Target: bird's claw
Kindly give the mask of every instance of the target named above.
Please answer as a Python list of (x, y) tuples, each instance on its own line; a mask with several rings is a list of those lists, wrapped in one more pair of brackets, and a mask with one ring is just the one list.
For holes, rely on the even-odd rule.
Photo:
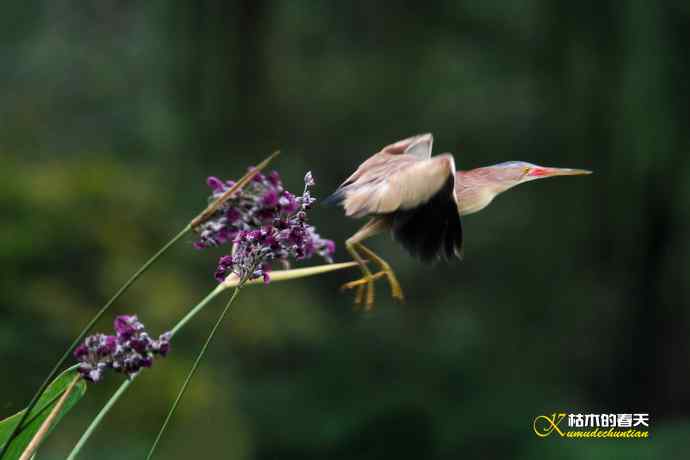
[(374, 282), (385, 275), (384, 273), (378, 273), (373, 275), (365, 276), (359, 279), (346, 283), (341, 286), (341, 291), (349, 290), (357, 287), (354, 303), (360, 305), (364, 304), (365, 310), (369, 311), (373, 308), (375, 295)]
[(380, 272), (370, 276), (365, 276), (359, 279), (346, 283), (341, 286), (341, 290), (348, 290), (357, 287), (363, 287), (367, 285), (384, 276), (385, 276), (385, 272)]
[(393, 299), (403, 303), (404, 299), (404, 295), (400, 284), (396, 276), (390, 267), (388, 267), (378, 273), (384, 273), (388, 279), (389, 284), (391, 289), (391, 295)]
[(372, 309), (374, 302), (374, 282), (383, 277), (387, 277), (391, 288), (391, 294), (394, 299), (402, 302), (405, 298), (401, 287), (397, 279), (392, 271), (380, 271), (380, 272), (349, 282), (341, 286), (341, 291), (357, 288), (354, 301), (356, 305), (364, 305), (367, 311)]

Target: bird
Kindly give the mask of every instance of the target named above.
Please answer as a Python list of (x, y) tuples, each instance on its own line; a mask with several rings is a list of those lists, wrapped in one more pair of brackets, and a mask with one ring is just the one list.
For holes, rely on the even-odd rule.
[[(386, 277), (394, 300), (404, 301), (404, 294), (395, 272), (386, 261), (362, 243), (366, 240), (387, 230), (413, 256), (425, 262), (463, 258), (463, 234), (461, 217), (482, 211), (500, 194), (520, 184), (550, 177), (592, 174), (589, 170), (540, 166), (522, 161), (511, 161), (464, 171), (457, 171), (453, 155), (449, 153), (432, 156), (433, 134), (427, 133), (410, 137), (386, 146), (363, 162), (352, 175), (345, 180), (326, 201), (331, 204), (341, 204), (347, 217), (360, 218), (369, 217), (368, 222), (345, 242), (346, 249), (358, 264), (363, 277), (342, 285), (343, 290), (356, 289), (355, 304), (363, 304), (368, 311), (374, 306), (374, 281)], [(368, 261), (378, 266), (376, 273), (372, 273)]]

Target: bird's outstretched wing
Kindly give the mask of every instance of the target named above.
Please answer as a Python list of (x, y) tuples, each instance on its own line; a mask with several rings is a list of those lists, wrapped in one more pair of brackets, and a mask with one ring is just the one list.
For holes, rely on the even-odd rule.
[(420, 160), (428, 160), (431, 156), (433, 142), (433, 138), (432, 134), (428, 133), (415, 136), (396, 142), (385, 147), (361, 164), (355, 172), (343, 182), (336, 192), (356, 182), (364, 176), (370, 176), (373, 170), (380, 169), (382, 165), (389, 162), (391, 156), (400, 156), (405, 155)]
[[(364, 162), (326, 201), (332, 203), (342, 203), (348, 216), (360, 217), (369, 214), (383, 214), (392, 212), (402, 206), (414, 206), (417, 200), (429, 199), (428, 191), (422, 190), (428, 186), (439, 188), (443, 185), (438, 179), (432, 183), (425, 180), (431, 176), (438, 178), (441, 174), (445, 177), (446, 165), (436, 159), (431, 160), (431, 151), (434, 137), (430, 134), (422, 134), (402, 140), (387, 146)], [(454, 168), (452, 157), (450, 166)], [(422, 187), (416, 181), (421, 181)]]
[(408, 251), (422, 259), (428, 261), (462, 255), (462, 232), (455, 190), (455, 164), (452, 155), (447, 154), (431, 157), (432, 136), (428, 134), (414, 137), (389, 145), (363, 163), (354, 174), (340, 186), (330, 200), (342, 203), (348, 216), (359, 217), (370, 215), (386, 216), (390, 223), (395, 237)]
[[(455, 169), (453, 157), (447, 154), (441, 155), (425, 160), (420, 160), (411, 155), (398, 155), (382, 154), (353, 182), (345, 185), (338, 192), (343, 194), (342, 202), (347, 216), (360, 217), (370, 214), (389, 214), (399, 210), (406, 210), (414, 208), (428, 201), (443, 188), (448, 180), (454, 181)], [(455, 201), (454, 190), (450, 190), (447, 195)]]
[(421, 160), (429, 159), (431, 156), (433, 144), (433, 135), (429, 133), (414, 136), (397, 142), (384, 147), (381, 151), (381, 153), (388, 153), (394, 155), (405, 154), (413, 156)]

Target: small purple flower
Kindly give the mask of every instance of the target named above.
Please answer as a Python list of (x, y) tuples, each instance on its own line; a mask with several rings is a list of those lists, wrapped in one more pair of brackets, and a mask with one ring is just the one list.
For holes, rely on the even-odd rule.
[(269, 190), (262, 198), (262, 205), (268, 208), (274, 208), (278, 203), (278, 195), (276, 191), (274, 190)]
[(233, 224), (240, 220), (242, 216), (240, 212), (238, 210), (234, 208), (229, 208), (231, 209), (228, 209), (225, 215), (226, 219), (229, 224)]
[(165, 356), (169, 351), (172, 334), (168, 332), (160, 336), (158, 340), (153, 340), (145, 330), (144, 326), (135, 315), (123, 315), (117, 317), (114, 322), (115, 335), (96, 334), (88, 337), (74, 350), (74, 355), (79, 363), (79, 371), (83, 378), (92, 382), (97, 382), (101, 380), (106, 369), (111, 369), (125, 374), (129, 377), (136, 375), (141, 369), (151, 367), (156, 356)]
[(292, 214), (299, 209), (299, 204), (296, 198), (292, 193), (285, 191), (280, 198), (278, 203), (280, 208), (281, 212), (287, 214)]
[(212, 176), (211, 176), (207, 178), (207, 185), (215, 192), (221, 192), (221, 194), (225, 187), (225, 185), (221, 180), (216, 177)]
[(275, 188), (278, 189), (278, 188), (282, 188), (282, 182), (279, 174), (275, 171), (272, 171), (267, 177), (268, 182)]
[(160, 335), (158, 340), (153, 342), (151, 347), (153, 352), (163, 357), (167, 355), (170, 349), (170, 341), (172, 337), (172, 332), (168, 331)]
[(89, 351), (85, 344), (81, 344), (75, 349), (74, 354), (75, 358), (79, 359), (78, 360), (87, 355)]
[[(335, 245), (333, 241), (321, 238), (313, 227), (307, 223), (307, 212), (316, 200), (310, 195), (310, 189), (315, 183), (310, 172), (305, 177), (305, 188), (301, 197), (296, 197), (288, 191), (282, 191), (277, 202), (277, 209), (261, 208), (258, 213), (261, 217), (256, 223), (261, 224), (249, 230), (238, 230), (234, 238), (232, 254), (221, 257), (214, 277), (221, 283), (231, 272), (245, 281), (262, 277), (265, 284), (270, 282), (270, 269), (272, 260), (286, 261), (291, 258), (301, 260), (309, 258), (316, 254), (331, 262), (335, 251)], [(273, 194), (270, 195), (270, 200), (266, 199), (271, 190), (262, 199), (263, 204), (273, 203)]]
[[(284, 199), (284, 188), (279, 174), (275, 171), (266, 175), (259, 173), (240, 191), (222, 205), (211, 218), (195, 229), (199, 236), (199, 240), (194, 243), (195, 248), (201, 249), (233, 242), (238, 232), (250, 230), (271, 222), (276, 215), (286, 206), (292, 206), (290, 199)], [(212, 192), (209, 201), (215, 200), (235, 184), (231, 181), (224, 182), (212, 176), (206, 180)]]
[[(302, 196), (298, 197), (284, 189), (280, 175), (274, 171), (266, 175), (259, 173), (239, 192), (221, 206), (211, 218), (195, 229), (200, 238), (194, 243), (194, 247), (200, 249), (227, 244), (235, 244), (236, 237), (243, 231), (249, 231), (266, 226), (276, 226), (275, 221), (289, 218), (299, 211), (308, 211), (315, 200), (310, 194), (309, 189), (316, 184), (310, 171), (305, 176), (305, 190)], [(224, 182), (216, 177), (211, 176), (206, 181), (212, 192), (208, 200), (213, 201), (235, 184), (231, 181)], [(305, 221), (307, 217), (303, 216), (299, 220)], [(318, 243), (318, 236), (314, 240)], [(319, 243), (314, 246), (319, 247)]]
[(144, 328), (143, 324), (139, 322), (137, 317), (133, 315), (134, 316), (121, 315), (116, 318), (114, 322), (114, 328), (117, 334), (118, 338), (128, 339), (138, 331)]
[(225, 278), (227, 273), (231, 268), (233, 264), (233, 257), (228, 255), (220, 257), (218, 264), (218, 267), (215, 273), (215, 277), (218, 282), (222, 282)]
[(319, 255), (327, 260), (327, 261), (332, 262), (336, 249), (335, 243), (331, 240), (324, 240), (317, 236), (315, 239), (318, 241), (317, 251)]
[(313, 178), (312, 172), (310, 171), (306, 173), (304, 180), (306, 186), (308, 187), (312, 187), (315, 185), (315, 181)]

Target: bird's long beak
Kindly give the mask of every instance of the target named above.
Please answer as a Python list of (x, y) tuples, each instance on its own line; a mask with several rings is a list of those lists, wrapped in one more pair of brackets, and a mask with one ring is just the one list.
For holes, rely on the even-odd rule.
[(585, 175), (592, 174), (592, 171), (581, 169), (562, 168), (542, 167), (538, 166), (532, 168), (528, 171), (527, 176), (531, 178), (541, 178), (559, 176), (564, 176)]

